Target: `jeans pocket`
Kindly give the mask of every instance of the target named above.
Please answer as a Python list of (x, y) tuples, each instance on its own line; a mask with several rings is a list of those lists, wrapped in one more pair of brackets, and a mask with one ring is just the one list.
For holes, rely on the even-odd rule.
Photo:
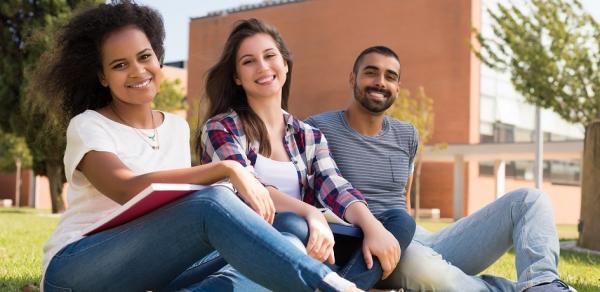
[(43, 284), (43, 291), (48, 292), (69, 292), (73, 290), (70, 288), (66, 288), (49, 283), (46, 279)]

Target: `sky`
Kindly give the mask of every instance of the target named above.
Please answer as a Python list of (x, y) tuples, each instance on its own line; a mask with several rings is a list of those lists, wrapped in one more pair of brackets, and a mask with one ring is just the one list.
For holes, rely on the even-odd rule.
[(137, 0), (137, 4), (144, 4), (156, 9), (162, 14), (165, 26), (166, 33), (165, 48), (165, 62), (187, 60), (188, 52), (189, 23), (191, 18), (206, 16), (207, 13), (225, 9), (234, 8), (242, 5), (260, 3), (262, 0), (165, 0)]
[[(166, 51), (165, 62), (187, 60), (188, 52), (189, 23), (191, 18), (205, 16), (207, 13), (230, 8), (234, 8), (242, 5), (259, 3), (262, 0), (164, 0), (138, 0), (137, 3), (144, 4), (157, 9), (162, 15), (164, 20), (166, 32), (166, 39), (165, 43)], [(596, 0), (582, 0), (584, 7), (600, 22), (600, 1)], [(510, 2), (506, 0), (499, 0), (499, 2)]]

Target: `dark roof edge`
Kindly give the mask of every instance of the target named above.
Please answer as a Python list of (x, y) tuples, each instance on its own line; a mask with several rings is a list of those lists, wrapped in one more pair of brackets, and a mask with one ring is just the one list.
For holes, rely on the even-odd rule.
[(264, 8), (295, 3), (304, 2), (308, 0), (264, 0), (263, 2), (252, 4), (241, 5), (237, 7), (214, 11), (208, 13), (204, 16), (196, 17), (192, 17), (191, 20), (194, 20), (208, 18), (221, 16), (225, 16), (231, 14), (243, 12)]

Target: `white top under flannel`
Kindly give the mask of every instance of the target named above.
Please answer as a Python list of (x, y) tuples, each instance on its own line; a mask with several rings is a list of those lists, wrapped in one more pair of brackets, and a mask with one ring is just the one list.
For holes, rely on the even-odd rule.
[[(312, 205), (321, 205), (330, 209), (343, 219), (345, 211), (350, 204), (357, 202), (366, 203), (362, 194), (343, 178), (330, 154), (327, 141), (319, 130), (296, 119), (290, 114), (282, 110), (283, 119), (286, 123), (285, 134), (283, 138), (284, 146), (291, 161), (296, 166), (302, 201)], [(235, 111), (231, 110), (208, 119), (202, 129), (201, 140), (203, 147), (201, 159), (204, 164), (212, 161), (229, 160), (237, 161), (256, 175), (253, 166), (256, 162), (259, 151), (258, 142), (248, 143), (242, 125), (241, 119)]]

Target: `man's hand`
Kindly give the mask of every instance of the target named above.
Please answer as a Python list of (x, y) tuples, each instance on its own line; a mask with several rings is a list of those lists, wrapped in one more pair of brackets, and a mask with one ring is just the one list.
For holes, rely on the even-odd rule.
[(364, 234), (363, 245), (363, 251), (365, 263), (370, 270), (373, 266), (373, 256), (376, 256), (380, 261), (383, 271), (382, 279), (387, 278), (393, 271), (396, 267), (400, 259), (401, 251), (399, 243), (393, 235), (384, 228), (382, 224), (380, 223), (371, 225), (367, 228), (363, 229)]

